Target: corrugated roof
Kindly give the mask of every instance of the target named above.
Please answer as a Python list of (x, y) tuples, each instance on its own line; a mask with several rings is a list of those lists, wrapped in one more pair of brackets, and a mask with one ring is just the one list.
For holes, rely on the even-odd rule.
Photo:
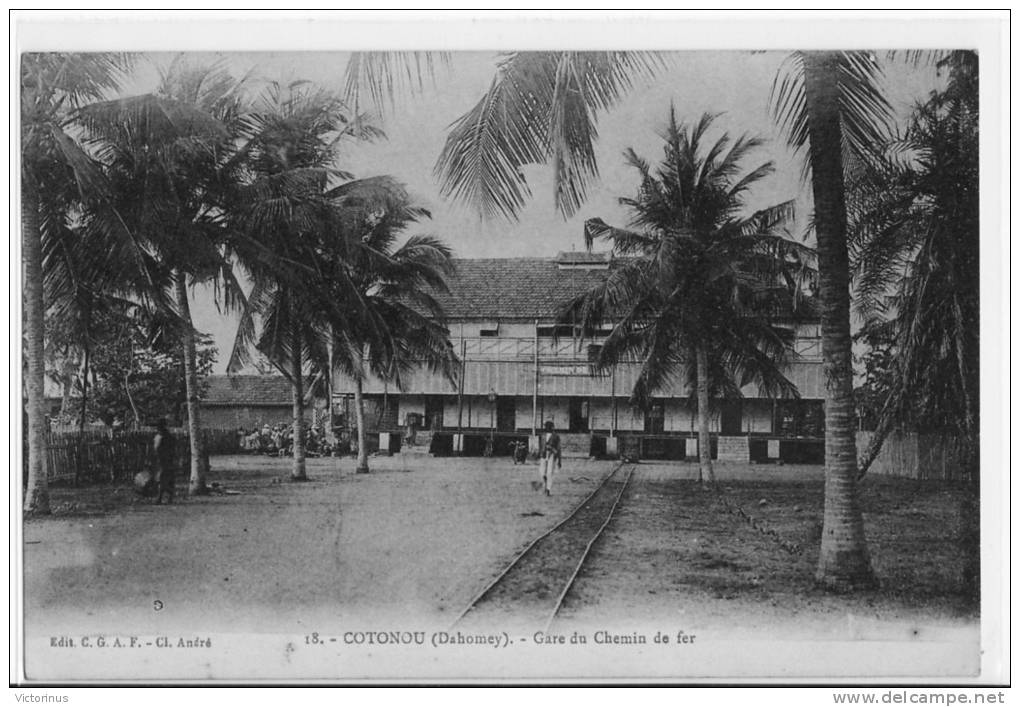
[(208, 391), (203, 401), (203, 405), (292, 405), (292, 388), (290, 383), (284, 376), (262, 375), (211, 375), (207, 377)]
[(607, 269), (560, 269), (555, 259), (527, 258), (500, 258), (496, 259), (455, 259), (456, 273), (448, 279), (449, 293), (436, 296), (449, 318), (520, 319), (547, 319), (555, 317), (564, 302), (603, 280), (607, 274)]

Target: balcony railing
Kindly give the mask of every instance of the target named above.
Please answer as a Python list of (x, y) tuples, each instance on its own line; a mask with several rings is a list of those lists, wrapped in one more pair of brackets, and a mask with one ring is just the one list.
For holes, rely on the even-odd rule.
[[(465, 357), (470, 360), (534, 360), (536, 340), (532, 338), (486, 337), (464, 337), (463, 342)], [(564, 359), (586, 359), (588, 341), (582, 342), (569, 339), (554, 340), (549, 338), (539, 338), (538, 343), (538, 356), (543, 359), (555, 358)]]
[[(532, 361), (535, 357), (536, 338), (522, 337), (464, 337), (463, 342), (463, 352), (466, 360)], [(599, 342), (598, 341), (563, 338), (556, 340), (549, 338), (537, 339), (539, 359), (547, 361), (551, 359), (565, 360), (588, 361), (588, 347)], [(798, 359), (812, 361), (821, 360), (821, 350), (820, 339), (813, 338), (795, 339), (794, 348)], [(461, 340), (457, 339), (453, 342), (458, 354), (460, 353)]]

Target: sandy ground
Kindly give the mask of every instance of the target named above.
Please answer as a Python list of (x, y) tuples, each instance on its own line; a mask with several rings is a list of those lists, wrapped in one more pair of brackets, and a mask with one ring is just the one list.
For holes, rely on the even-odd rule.
[[(873, 562), (885, 581), (880, 591), (847, 597), (826, 595), (812, 587), (822, 497), (819, 467), (717, 465), (718, 484), (729, 503), (748, 510), (774, 537), (752, 528), (712, 494), (695, 485), (696, 464), (639, 464), (617, 510), (551, 629), (555, 634), (587, 633), (590, 645), (557, 652), (535, 644), (536, 636), (518, 636), (512, 659), (469, 646), (424, 653), (418, 647), (390, 648), (381, 662), (379, 648), (344, 646), (340, 652), (309, 637), (345, 629), (445, 630), (519, 551), (575, 508), (616, 465), (612, 463), (568, 459), (550, 498), (534, 491), (535, 465), (515, 467), (506, 459), (439, 459), (410, 455), (372, 459), (373, 474), (355, 475), (353, 459), (310, 459), (307, 483), (290, 483), (288, 461), (251, 456), (214, 458), (211, 479), (237, 494), (188, 499), (172, 506), (152, 506), (124, 488), (54, 489), (55, 516), (25, 521), (24, 579), (29, 663), (38, 675), (72, 676), (303, 677), (365, 676), (370, 677), (666, 677), (682, 675), (972, 675), (978, 660), (978, 613), (953, 594), (952, 492), (885, 480), (870, 485), (864, 497)], [(192, 635), (235, 636), (230, 653), (61, 651), (51, 643), (54, 637), (92, 634), (178, 637)], [(607, 647), (594, 637), (597, 630), (622, 636), (671, 634), (674, 646)], [(697, 652), (676, 639), (698, 635)], [(111, 654), (144, 663), (118, 663)], [(800, 550), (784, 550), (777, 538)]]
[(77, 629), (158, 631), (170, 626), (226, 631), (289, 631), (358, 619), (403, 617), (429, 626), (451, 621), (521, 548), (568, 513), (612, 469), (612, 463), (571, 460), (548, 498), (531, 489), (535, 467), (515, 466), (504, 460), (372, 458), (373, 474), (354, 475), (353, 460), (316, 459), (308, 463), (309, 483), (290, 483), (286, 461), (259, 457), (214, 458), (210, 479), (241, 494), (192, 499), (167, 507), (132, 501), (120, 512), (91, 514), (85, 509), (25, 523), (26, 620), (29, 632), (73, 624)]
[[(796, 639), (901, 640), (973, 631), (977, 611), (954, 591), (960, 564), (955, 548), (953, 506), (942, 501), (943, 492), (935, 489), (919, 493), (909, 482), (873, 479), (864, 485), (865, 524), (872, 560), (883, 585), (877, 590), (844, 597), (823, 592), (812, 585), (821, 526), (823, 472), (819, 467), (717, 465), (717, 477), (725, 503), (714, 493), (697, 487), (695, 466), (640, 464), (609, 529), (595, 547), (567, 600), (559, 623), (564, 626), (602, 621), (653, 623), (665, 619), (692, 632), (722, 631), (731, 636), (782, 636)], [(884, 506), (890, 491), (896, 494), (895, 510)], [(753, 519), (757, 529), (732, 510), (738, 508)]]

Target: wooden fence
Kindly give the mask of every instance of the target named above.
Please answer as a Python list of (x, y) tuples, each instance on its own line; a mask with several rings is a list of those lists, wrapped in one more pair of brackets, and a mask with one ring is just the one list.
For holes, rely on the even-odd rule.
[[(883, 443), (881, 451), (869, 469), (868, 474), (900, 476), (909, 478), (951, 481), (963, 480), (964, 476), (962, 444), (959, 439), (950, 435), (929, 434), (911, 432), (890, 434)], [(866, 450), (873, 433), (860, 430), (857, 434), (857, 443), (859, 454)]]
[[(76, 431), (49, 431), (46, 437), (46, 465), (48, 481), (54, 484), (85, 484), (129, 481), (140, 471), (153, 469), (152, 441), (156, 430), (144, 428), (140, 430), (120, 431), (87, 429), (83, 434)], [(234, 454), (240, 452), (239, 438), (236, 430), (202, 430), (207, 454)], [(170, 429), (175, 442), (175, 452), (178, 475), (190, 467), (190, 441), (185, 429)], [(24, 465), (25, 480), (27, 483), (27, 450)]]

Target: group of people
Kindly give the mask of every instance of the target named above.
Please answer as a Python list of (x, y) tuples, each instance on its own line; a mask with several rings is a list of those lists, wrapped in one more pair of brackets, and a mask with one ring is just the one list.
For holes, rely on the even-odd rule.
[[(156, 494), (156, 504), (162, 503), (165, 495), (169, 504), (174, 501), (175, 478), (175, 444), (164, 420), (159, 420), (153, 444), (155, 474), (144, 480), (136, 479), (140, 492), (145, 495)], [(267, 424), (248, 433), (242, 428), (238, 430), (242, 448), (255, 453), (286, 455), (290, 453), (292, 445), (291, 428), (281, 424), (271, 427)], [(547, 496), (551, 495), (554, 473), (562, 468), (561, 440), (550, 420), (544, 424), (544, 430), (539, 461), (540, 482), (536, 482), (535, 486), (542, 489)], [(344, 440), (340, 439), (333, 445), (329, 445), (317, 427), (310, 427), (306, 433), (306, 454), (338, 456), (351, 451), (350, 442), (346, 441), (347, 451), (343, 450)], [(518, 442), (512, 447), (515, 464), (524, 462), (526, 446)]]
[[(292, 426), (283, 424), (270, 425), (265, 424), (260, 428), (255, 428), (248, 432), (242, 428), (238, 430), (242, 450), (256, 454), (286, 456), (292, 453)], [(552, 421), (545, 422), (538, 467), (542, 481), (536, 483), (536, 488), (541, 488), (546, 495), (551, 495), (554, 473), (562, 467), (561, 441)], [(355, 450), (349, 435), (339, 435), (331, 445), (321, 430), (315, 426), (306, 429), (305, 450), (308, 456), (340, 456), (353, 453)], [(520, 441), (511, 445), (511, 453), (516, 464), (525, 462), (528, 446)], [(409, 423), (408, 435), (412, 436), (415, 428)], [(491, 447), (484, 456), (492, 456)]]
[[(289, 456), (293, 449), (293, 432), (292, 425), (280, 423), (271, 426), (267, 423), (260, 428), (256, 427), (249, 431), (239, 427), (240, 446), (242, 450), (255, 454), (261, 454), (273, 456)], [(350, 442), (339, 437), (331, 444), (322, 430), (316, 426), (311, 426), (305, 429), (305, 454), (309, 456), (338, 456), (350, 452)]]

